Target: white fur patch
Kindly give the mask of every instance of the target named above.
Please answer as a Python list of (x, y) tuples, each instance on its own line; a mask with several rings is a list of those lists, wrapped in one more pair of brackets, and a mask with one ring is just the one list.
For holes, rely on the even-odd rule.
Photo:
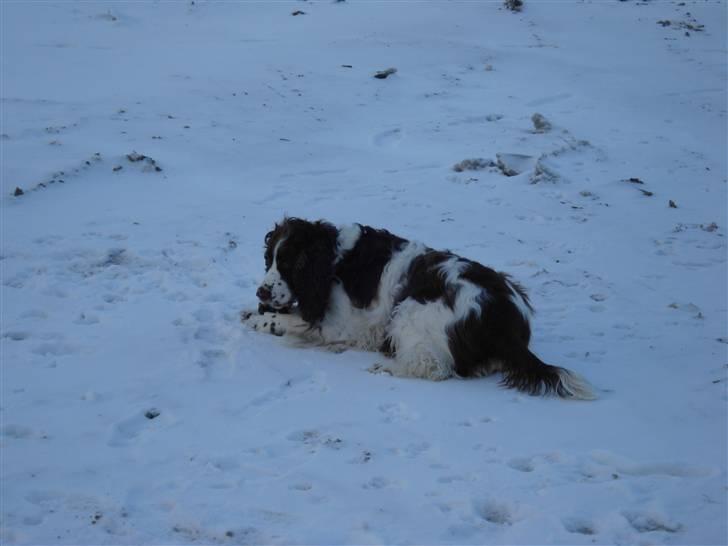
[(355, 246), (361, 234), (361, 227), (357, 224), (350, 225), (340, 226), (337, 239), (337, 256), (336, 260), (338, 261), (342, 259), (344, 254)]
[(273, 252), (273, 261), (262, 282), (261, 286), (270, 290), (272, 296), (270, 302), (266, 302), (277, 308), (287, 307), (292, 301), (293, 295), (287, 284), (281, 276), (277, 268), (277, 254), (280, 247), (284, 241), (280, 240), (276, 245)]
[(395, 361), (389, 365), (389, 371), (398, 376), (408, 376), (439, 380), (446, 379), (454, 375), (454, 361), (449, 349), (446, 325), (452, 323), (455, 318), (453, 311), (441, 301), (422, 303), (409, 299), (401, 303), (396, 309), (391, 323), (390, 332), (391, 341), (396, 349)]
[(446, 284), (457, 287), (457, 292), (454, 309), (453, 322), (463, 319), (473, 312), (479, 317), (482, 310), (481, 304), (487, 300), (489, 296), (486, 290), (482, 287), (460, 278), (463, 271), (469, 264), (455, 255), (442, 263), (439, 267), (440, 272), (445, 278)]
[(399, 251), (394, 253), (382, 272), (377, 296), (368, 308), (364, 309), (355, 308), (341, 285), (337, 284), (332, 287), (328, 310), (321, 325), (321, 335), (326, 343), (338, 343), (345, 342), (352, 346), (367, 350), (378, 350), (386, 338), (386, 330), (390, 320), (395, 299), (405, 280), (411, 261), (417, 256), (426, 251), (426, 247), (420, 243), (409, 242)]
[(563, 387), (572, 398), (583, 400), (593, 400), (597, 398), (590, 384), (578, 374), (562, 368), (558, 373)]
[(298, 316), (293, 314), (268, 313), (258, 314), (251, 311), (249, 316), (242, 320), (256, 331), (261, 331), (280, 336), (285, 334), (292, 335), (300, 334), (304, 332), (308, 329), (308, 325)]
[(510, 301), (518, 308), (524, 318), (529, 321), (532, 315), (532, 311), (531, 310), (524, 299), (513, 284), (509, 281), (506, 281), (509, 287), (513, 292), (510, 297)]

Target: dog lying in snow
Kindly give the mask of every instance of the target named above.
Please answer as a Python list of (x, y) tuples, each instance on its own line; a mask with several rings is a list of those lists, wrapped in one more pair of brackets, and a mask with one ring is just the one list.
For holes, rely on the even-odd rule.
[(523, 288), (506, 275), (447, 251), (433, 250), (418, 242), (407, 240), (380, 229), (354, 224), (338, 228), (324, 221), (312, 222), (296, 218), (286, 218), (265, 236), (265, 258), (266, 274), (256, 294), (261, 303), (258, 313), (242, 313), (242, 320), (256, 330), (285, 335), (328, 346), (346, 346), (379, 351), (390, 357), (384, 365), (376, 365), (370, 370), (388, 372), (394, 375), (442, 380), (455, 376), (472, 377), (502, 372), (504, 385), (534, 395), (552, 393), (565, 398), (590, 399), (594, 397), (587, 382), (571, 371), (544, 363), (529, 350), (531, 305)]

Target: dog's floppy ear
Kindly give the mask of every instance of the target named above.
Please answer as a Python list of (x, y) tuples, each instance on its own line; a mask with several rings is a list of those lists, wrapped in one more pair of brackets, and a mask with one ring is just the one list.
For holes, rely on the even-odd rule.
[(299, 310), (303, 319), (310, 324), (315, 324), (321, 321), (327, 308), (334, 276), (334, 266), (336, 242), (336, 229), (329, 225), (317, 222), (312, 237), (298, 257), (294, 266), (292, 274), (294, 291), (298, 300)]
[(264, 240), (264, 257), (266, 270), (270, 269), (274, 256), (273, 258), (274, 245), (280, 238), (284, 229), (284, 225), (276, 223), (273, 229), (266, 234)]

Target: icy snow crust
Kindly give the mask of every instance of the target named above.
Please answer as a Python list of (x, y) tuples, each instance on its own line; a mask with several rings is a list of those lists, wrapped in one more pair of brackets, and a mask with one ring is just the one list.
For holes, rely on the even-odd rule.
[[(498, 2), (20, 2), (0, 1), (2, 45), (2, 255), (1, 535), (2, 544), (377, 543), (458, 544), (726, 544), (726, 482), (726, 2), (525, 2), (522, 13), (509, 12)], [(339, 354), (289, 346), (283, 340), (245, 330), (238, 312), (256, 306), (255, 289), (263, 274), (262, 236), (283, 213), (338, 223), (361, 222), (453, 251), (505, 271), (529, 288), (535, 308), (533, 350), (546, 361), (573, 369), (596, 385), (600, 400), (584, 403), (530, 397), (499, 388), (497, 377), (436, 383), (366, 373), (382, 356), (353, 350)], [(498, 158), (525, 170), (509, 177), (493, 166)], [(452, 166), (475, 157), (485, 167), (455, 171)], [(398, 69), (383, 80), (373, 75), (390, 67)]]

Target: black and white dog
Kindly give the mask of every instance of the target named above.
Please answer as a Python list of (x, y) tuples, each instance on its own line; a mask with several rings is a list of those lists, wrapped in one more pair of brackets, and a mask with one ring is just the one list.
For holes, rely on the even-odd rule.
[(396, 375), (441, 380), (454, 376), (469, 377), (503, 372), (503, 385), (532, 394), (554, 393), (564, 398), (591, 399), (593, 395), (587, 382), (572, 372), (543, 362), (529, 350), (531, 305), (523, 288), (506, 275), (447, 251), (433, 250), (420, 243), (403, 239), (386, 231), (356, 224), (339, 228), (322, 221), (312, 222), (295, 218), (287, 218), (264, 237), (266, 275), (256, 293), (261, 303), (258, 313), (242, 313), (243, 320), (254, 329), (278, 335), (289, 335), (327, 346), (348, 346), (381, 351), (391, 358), (371, 369)]

